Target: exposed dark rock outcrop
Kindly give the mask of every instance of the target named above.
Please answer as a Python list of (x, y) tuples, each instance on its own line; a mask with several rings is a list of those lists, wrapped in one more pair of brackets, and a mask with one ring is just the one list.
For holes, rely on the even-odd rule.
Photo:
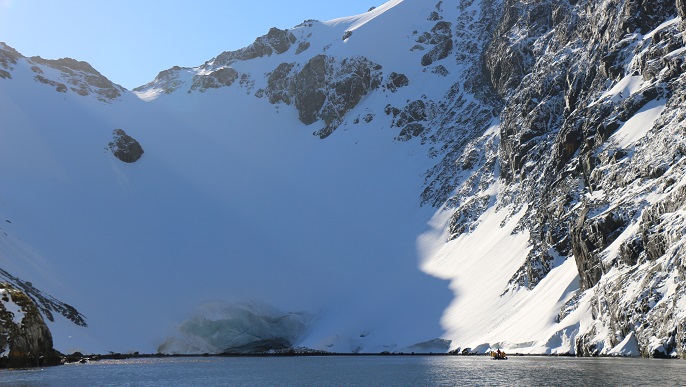
[(14, 368), (59, 365), (61, 361), (60, 354), (53, 349), (52, 336), (37, 307), (33, 300), (20, 290), (5, 282), (0, 282), (0, 368)]
[(389, 76), (388, 81), (385, 86), (388, 90), (395, 93), (398, 89), (409, 85), (409, 80), (406, 75), (397, 73), (393, 71)]
[(396, 140), (399, 141), (407, 141), (412, 138), (420, 136), (425, 130), (425, 125), (428, 118), (428, 108), (426, 103), (421, 100), (417, 100), (411, 102), (401, 110), (387, 109), (387, 114), (393, 114), (392, 127), (401, 127), (402, 129)]
[(231, 67), (227, 68), (221, 68), (202, 76), (198, 75), (194, 76), (191, 90), (198, 90), (202, 92), (210, 88), (230, 87), (239, 77), (239, 73)]
[(362, 57), (352, 58), (345, 58), (337, 62), (334, 58), (323, 55), (317, 55), (303, 65), (292, 63), (282, 63), (268, 75), (268, 87), (262, 92), (267, 95), (271, 103), (281, 103), (292, 104), (298, 111), (300, 120), (308, 126), (320, 120), (324, 121), (325, 127), (315, 132), (319, 137), (324, 138), (330, 135), (341, 123), (346, 113), (359, 104), (362, 98), (371, 91), (380, 87), (382, 81), (381, 66)]
[(421, 64), (423, 66), (428, 66), (435, 62), (446, 58), (451, 54), (453, 49), (452, 30), (452, 23), (444, 21), (440, 21), (432, 28), (431, 33), (426, 33), (418, 38), (418, 42), (433, 45), (434, 47), (426, 54), (422, 57)]
[(56, 82), (52, 80), (48, 79), (41, 75), (35, 75), (34, 79), (39, 82), (45, 84), (55, 87), (56, 92), (66, 93), (68, 89), (67, 88), (67, 87), (64, 83)]
[(305, 41), (301, 42), (300, 42), (297, 48), (295, 53), (297, 55), (305, 51), (309, 48), (311, 44), (309, 42)]
[(113, 132), (113, 140), (108, 144), (108, 148), (113, 154), (116, 157), (123, 162), (130, 163), (136, 162), (142, 156), (144, 152), (139, 142), (130, 136), (122, 129), (115, 129)]
[(271, 28), (267, 34), (258, 38), (249, 46), (236, 51), (230, 51), (224, 52), (205, 65), (212, 66), (227, 66), (237, 61), (244, 61), (260, 57), (269, 56), (273, 54), (281, 54), (289, 50), (292, 45), (297, 41), (296, 37), (288, 30), (281, 30), (277, 28)]
[(5, 70), (2, 70), (2, 78), (11, 78), (10, 74), (7, 70), (12, 70), (14, 65), (16, 65), (18, 59), (23, 58), (23, 56), (13, 48), (7, 45), (4, 42), (0, 42), (0, 66)]

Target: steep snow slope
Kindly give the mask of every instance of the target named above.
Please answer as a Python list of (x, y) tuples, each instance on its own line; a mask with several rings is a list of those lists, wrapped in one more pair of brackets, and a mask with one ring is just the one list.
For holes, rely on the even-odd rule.
[[(417, 206), (424, 171), (430, 166), (417, 142), (394, 143), (398, 131), (389, 129), (381, 103), (372, 103), (365, 111), (383, 119), (352, 125), (323, 142), (299, 121), (295, 110), (249, 95), (239, 86), (190, 93), (175, 92), (146, 103), (125, 92), (119, 100), (107, 103), (69, 93), (62, 93), (35, 81), (27, 59), (20, 59), (11, 72), (11, 79), (1, 79), (3, 124), (2, 163), (12, 167), (2, 169), (4, 217), (12, 220), (12, 235), (18, 247), (4, 249), (2, 257), (20, 275), (74, 305), (87, 317), (88, 329), (70, 329), (56, 324), (54, 338), (59, 350), (105, 351), (154, 350), (201, 304), (208, 301), (234, 301), (257, 300), (285, 312), (307, 312), (315, 317), (301, 344), (317, 348), (345, 351), (396, 349), (441, 336), (440, 315), (450, 299), (444, 284), (418, 271), (415, 239), (424, 229), (432, 209)], [(105, 149), (115, 128), (123, 128), (143, 145), (146, 154), (135, 164), (123, 164)], [(268, 56), (243, 63), (259, 85), (262, 70), (279, 65)], [(351, 26), (360, 21), (359, 17), (319, 24), (317, 28), (341, 36), (344, 24)], [(408, 17), (425, 6), (417, 4), (402, 13)], [(36, 259), (43, 275), (30, 265), (30, 257)]]
[[(394, 133), (372, 125), (361, 135), (345, 134), (322, 143), (298, 122), (292, 111), (275, 109), (264, 100), (241, 98), (242, 91), (224, 90), (191, 96), (183, 95), (163, 106), (143, 109), (141, 101), (130, 99), (106, 105), (88, 101), (61, 100), (60, 95), (41, 95), (41, 89), (25, 81), (19, 90), (4, 90), (3, 117), (12, 117), (2, 146), (3, 164), (13, 166), (2, 171), (5, 216), (13, 221), (14, 235), (51, 263), (47, 270), (64, 289), (63, 294), (87, 316), (91, 334), (104, 342), (96, 350), (149, 350), (162, 329), (182, 320), (191, 307), (205, 301), (257, 299), (286, 310), (317, 312), (355, 334), (395, 325), (417, 337), (409, 344), (441, 335), (437, 320), (447, 299), (440, 283), (417, 271), (414, 239), (421, 231), (426, 211), (418, 211), (416, 192), (421, 183), (422, 166), (412, 163), (413, 144), (393, 144)], [(145, 156), (134, 165), (123, 164), (105, 150), (112, 129), (122, 127), (135, 136), (145, 148)], [(58, 348), (71, 349), (67, 339), (54, 334)], [(21, 83), (20, 73), (3, 87)], [(16, 263), (11, 251), (2, 254)], [(326, 334), (343, 333), (332, 327)], [(433, 320), (419, 317), (434, 314)], [(79, 334), (70, 333), (74, 342)]]

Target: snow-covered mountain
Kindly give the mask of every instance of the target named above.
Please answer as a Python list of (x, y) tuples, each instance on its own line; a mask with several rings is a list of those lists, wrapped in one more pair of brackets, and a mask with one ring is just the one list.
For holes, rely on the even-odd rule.
[(684, 108), (684, 4), (601, 0), (575, 1), (455, 0), (449, 1), (391, 0), (363, 14), (329, 21), (307, 21), (288, 30), (273, 29), (242, 50), (223, 53), (197, 67), (166, 69), (148, 84), (129, 92), (108, 80), (83, 61), (26, 58), (6, 45), (0, 46), (0, 219), (5, 219), (0, 236), (0, 276), (26, 291), (46, 313), (57, 312), (50, 326), (58, 351), (240, 352), (300, 346), (338, 352), (433, 351), (481, 352), (494, 347), (525, 353), (630, 354), (682, 356), (686, 347), (686, 301), (684, 294)]

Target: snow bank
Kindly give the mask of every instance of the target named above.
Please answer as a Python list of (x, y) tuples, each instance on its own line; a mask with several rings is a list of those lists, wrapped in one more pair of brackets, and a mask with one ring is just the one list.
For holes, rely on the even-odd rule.
[(569, 259), (551, 271), (548, 275), (534, 290), (518, 289), (507, 291), (509, 280), (524, 262), (529, 250), (527, 231), (516, 231), (518, 223), (525, 212), (525, 208), (512, 216), (507, 208), (497, 211), (494, 204), (479, 220), (479, 225), (473, 233), (463, 235), (439, 248), (434, 243), (439, 244), (444, 235), (446, 216), (446, 211), (439, 212), (434, 219), (434, 231), (423, 236), (420, 241), (424, 248), (422, 269), (437, 277), (450, 280), (450, 287), (454, 294), (454, 299), (442, 318), (442, 323), (446, 330), (445, 338), (452, 341), (451, 349), (486, 351), (490, 348), (500, 348), (512, 353), (573, 353), (575, 336), (579, 329), (579, 321), (566, 320), (559, 323), (557, 314), (578, 288), (578, 275), (574, 259)]
[(626, 122), (610, 137), (609, 141), (621, 149), (627, 149), (636, 143), (645, 136), (654, 125), (654, 123), (660, 116), (664, 110), (666, 105), (666, 101), (653, 100), (647, 104)]
[(627, 75), (616, 83), (613, 87), (602, 95), (600, 99), (610, 97), (613, 102), (618, 103), (627, 98), (634, 93), (640, 89), (644, 85), (644, 81), (642, 75)]
[(608, 351), (607, 355), (614, 356), (639, 357), (641, 354), (638, 346), (638, 342), (634, 332), (630, 332), (618, 345)]

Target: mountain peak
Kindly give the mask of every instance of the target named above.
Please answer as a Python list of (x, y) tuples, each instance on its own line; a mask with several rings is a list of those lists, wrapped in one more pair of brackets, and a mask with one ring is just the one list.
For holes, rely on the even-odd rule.
[(11, 79), (14, 72), (19, 73), (25, 77), (32, 77), (36, 82), (54, 87), (57, 92), (62, 93), (72, 92), (82, 96), (92, 95), (103, 102), (110, 102), (120, 97), (127, 91), (122, 87), (112, 82), (92, 67), (89, 63), (69, 58), (63, 58), (55, 60), (44, 59), (39, 56), (27, 58), (5, 43), (0, 43), (0, 78)]

